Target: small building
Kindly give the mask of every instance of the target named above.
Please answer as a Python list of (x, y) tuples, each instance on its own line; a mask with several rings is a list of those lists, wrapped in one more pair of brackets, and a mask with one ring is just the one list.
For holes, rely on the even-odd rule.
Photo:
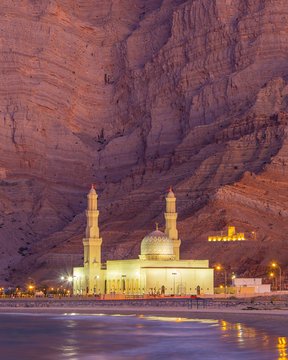
[(236, 278), (232, 280), (232, 286), (238, 295), (239, 294), (261, 294), (266, 293), (271, 291), (271, 285), (269, 284), (262, 284), (262, 278)]
[(228, 234), (223, 236), (222, 233), (220, 236), (218, 235), (209, 236), (208, 239), (209, 242), (215, 241), (213, 242), (220, 241), (241, 241), (246, 240), (244, 234), (245, 233), (236, 233), (235, 227), (233, 226), (229, 226), (228, 229)]
[(73, 294), (78, 295), (95, 294), (136, 295), (155, 294), (169, 295), (214, 294), (214, 269), (209, 267), (209, 260), (180, 260), (180, 247), (181, 241), (178, 237), (176, 203), (176, 198), (171, 189), (166, 197), (165, 228), (165, 232), (159, 231), (158, 227), (141, 241), (141, 253), (138, 259), (109, 261), (101, 263), (101, 249), (102, 239), (99, 235), (97, 200), (98, 196), (93, 186), (88, 195), (88, 200), (86, 235), (83, 240), (84, 250), (84, 262), (83, 267), (73, 267)]

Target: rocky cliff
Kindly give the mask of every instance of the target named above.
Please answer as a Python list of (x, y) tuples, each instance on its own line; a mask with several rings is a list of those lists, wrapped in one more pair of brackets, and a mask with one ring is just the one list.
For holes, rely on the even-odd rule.
[[(100, 197), (100, 216), (104, 259), (138, 256), (142, 236), (151, 230), (156, 219), (163, 225), (164, 195), (171, 184), (177, 196), (183, 257), (209, 258), (213, 263), (221, 261), (239, 272), (261, 273), (273, 258), (287, 266), (287, 205), (288, 33), (288, 12), (286, 0), (17, 0), (2, 0), (0, 8), (0, 156), (0, 205), (1, 277), (13, 282), (32, 276), (38, 280), (51, 279), (81, 263), (82, 249), (81, 239), (85, 225), (86, 194), (91, 184), (95, 184)], [(228, 245), (207, 243), (208, 235), (226, 228), (228, 224), (236, 224), (237, 230), (256, 235), (247, 243)]]

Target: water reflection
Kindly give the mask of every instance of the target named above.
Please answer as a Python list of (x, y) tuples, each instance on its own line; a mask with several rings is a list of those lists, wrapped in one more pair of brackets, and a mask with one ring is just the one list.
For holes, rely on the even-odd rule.
[[(20, 359), (25, 360), (37, 359), (50, 360), (88, 360), (131, 360), (148, 360), (152, 359), (183, 360), (215, 359), (215, 354), (219, 354), (219, 359), (224, 360), (288, 360), (287, 337), (279, 337), (269, 333), (269, 331), (257, 330), (252, 322), (248, 325), (221, 320), (205, 319), (189, 319), (184, 317), (135, 315), (131, 316), (113, 316), (102, 314), (80, 314), (75, 313), (62, 315), (31, 315), (22, 316), (18, 314), (10, 315), (0, 315), (0, 337), (1, 359), (10, 360)], [(277, 320), (274, 319), (273, 327), (277, 326)], [(261, 322), (261, 316), (258, 320), (257, 327)]]
[[(254, 338), (260, 334), (255, 328), (249, 327), (241, 323), (230, 323), (226, 321), (221, 320), (219, 321), (221, 328), (221, 329), (224, 333), (223, 337), (235, 337), (235, 334), (238, 341), (243, 341), (243, 338)], [(263, 334), (260, 335), (264, 335), (264, 332)]]
[(278, 339), (278, 343), (277, 347), (279, 352), (279, 356), (278, 360), (288, 360), (287, 355), (287, 338), (285, 337), (279, 337)]
[(190, 322), (206, 324), (218, 324), (218, 320), (208, 319), (194, 319), (182, 317), (177, 317), (159, 316), (149, 316), (139, 315), (138, 318), (149, 320), (159, 321), (164, 322)]
[(222, 333), (222, 337), (227, 341), (235, 342), (235, 339), (239, 343), (251, 348), (258, 346), (261, 344), (261, 348), (269, 350), (270, 349), (277, 348), (279, 355), (278, 360), (288, 360), (287, 349), (287, 337), (278, 337), (272, 336), (268, 334), (263, 331), (256, 330), (256, 329), (245, 325), (241, 323), (230, 323), (226, 321), (221, 320), (219, 322)]

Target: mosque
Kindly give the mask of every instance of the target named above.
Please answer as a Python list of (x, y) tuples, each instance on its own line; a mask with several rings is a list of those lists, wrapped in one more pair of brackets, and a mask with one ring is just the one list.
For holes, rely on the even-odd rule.
[(171, 188), (166, 197), (165, 228), (165, 233), (159, 231), (157, 226), (155, 231), (144, 237), (141, 243), (141, 253), (138, 259), (109, 261), (101, 263), (101, 249), (102, 239), (99, 234), (97, 201), (98, 196), (93, 185), (88, 195), (88, 207), (86, 211), (87, 222), (85, 239), (83, 239), (84, 251), (84, 262), (83, 267), (73, 267), (73, 295), (111, 294), (140, 295), (156, 294), (160, 295), (178, 295), (213, 294), (214, 288), (214, 273), (207, 260), (180, 260), (180, 249), (181, 241), (178, 237), (177, 224), (176, 199)]

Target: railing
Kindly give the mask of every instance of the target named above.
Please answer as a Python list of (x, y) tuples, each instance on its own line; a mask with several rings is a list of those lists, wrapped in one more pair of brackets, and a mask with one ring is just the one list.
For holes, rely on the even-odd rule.
[(25, 298), (3, 299), (0, 300), (0, 308), (9, 307), (15, 308), (19, 307), (32, 308), (71, 308), (75, 309), (88, 308), (98, 309), (103, 308), (113, 308), (118, 310), (130, 308), (141, 311), (150, 308), (156, 309), (160, 311), (165, 308), (176, 311), (187, 310), (198, 310), (212, 308), (210, 309), (231, 308), (245, 309), (249, 310), (256, 307), (260, 308), (279, 308), (279, 306), (286, 308), (288, 307), (288, 298), (278, 299), (273, 299), (269, 298), (265, 299), (223, 299), (201, 298), (155, 298), (115, 299), (105, 300), (93, 297), (76, 297), (65, 298)]

